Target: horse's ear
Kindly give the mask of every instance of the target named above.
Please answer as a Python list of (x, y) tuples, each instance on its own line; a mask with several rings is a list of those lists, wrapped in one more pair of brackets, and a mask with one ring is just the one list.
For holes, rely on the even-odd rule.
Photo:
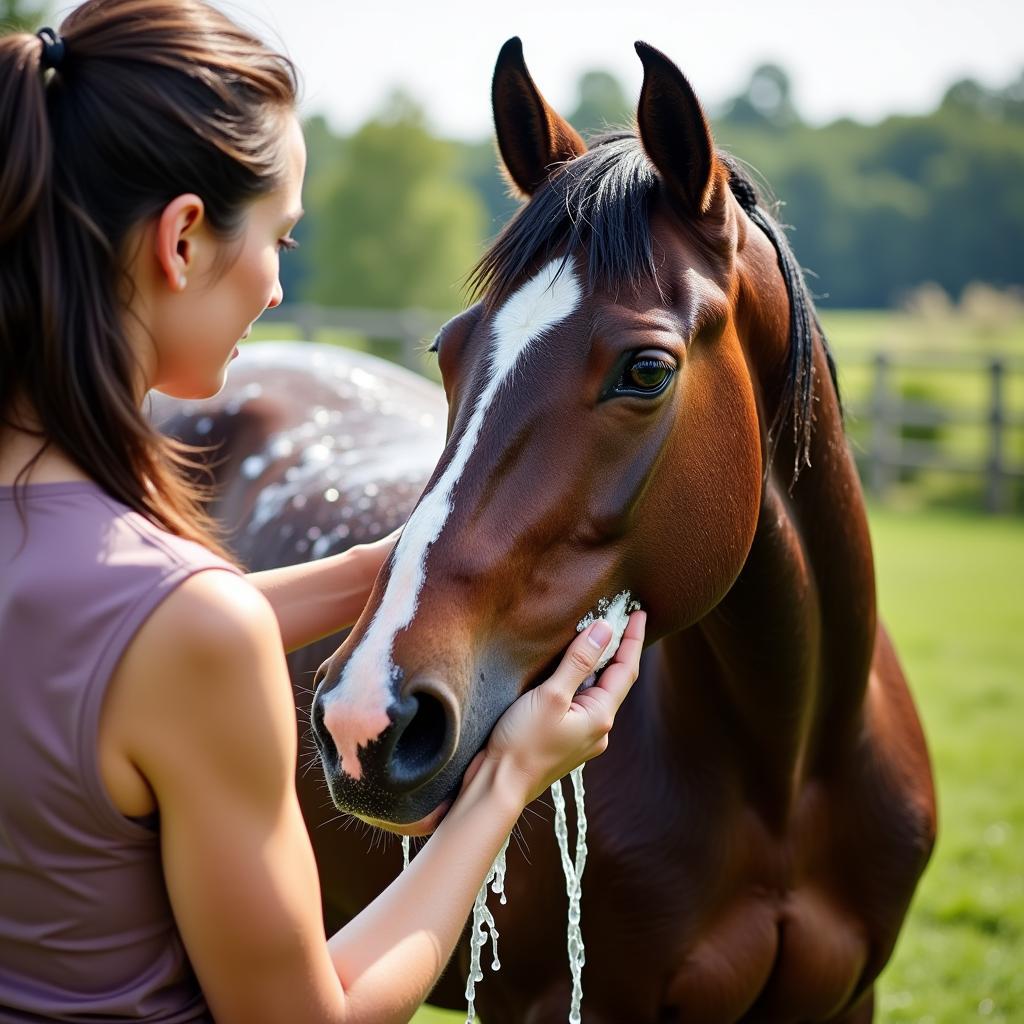
[(709, 212), (714, 192), (715, 168), (714, 148), (709, 125), (692, 87), (673, 62), (655, 48), (638, 41), (634, 45), (644, 67), (644, 80), (638, 105), (638, 126), (644, 149), (686, 216), (697, 217)]
[(511, 181), (523, 195), (529, 196), (546, 180), (551, 165), (569, 160), (586, 152), (586, 146), (579, 134), (549, 106), (533, 82), (525, 63), (520, 39), (514, 36), (504, 44), (497, 59), (492, 86), (492, 100), (497, 140), (501, 156)]

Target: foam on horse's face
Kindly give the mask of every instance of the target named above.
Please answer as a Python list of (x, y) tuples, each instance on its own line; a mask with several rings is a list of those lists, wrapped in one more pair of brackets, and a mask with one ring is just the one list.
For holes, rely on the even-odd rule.
[(392, 558), (392, 567), (386, 590), (363, 637), (348, 658), (337, 685), (323, 697), (324, 722), (338, 749), (341, 770), (355, 781), (362, 777), (358, 749), (378, 738), (390, 723), (387, 709), (394, 700), (402, 670), (392, 662), (395, 636), (412, 622), (426, 575), (427, 559), (431, 545), (436, 542), (453, 511), (458, 482), (476, 446), (486, 415), (495, 398), (533, 342), (569, 317), (580, 304), (582, 293), (574, 265), (559, 258), (547, 264), (508, 299), (494, 318), (488, 382), (477, 399), (468, 424), (445, 471), (419, 503), (403, 531)]

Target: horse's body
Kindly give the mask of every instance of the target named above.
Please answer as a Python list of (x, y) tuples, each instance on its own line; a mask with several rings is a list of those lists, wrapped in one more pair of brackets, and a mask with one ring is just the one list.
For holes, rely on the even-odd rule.
[[(549, 671), (579, 618), (601, 598), (629, 588), (648, 611), (648, 641), (639, 680), (620, 711), (607, 752), (586, 768), (590, 850), (583, 887), (583, 1019), (587, 1022), (870, 1022), (875, 978), (886, 962), (934, 839), (935, 809), (926, 747), (896, 655), (876, 616), (872, 556), (859, 484), (847, 449), (830, 361), (787, 247), (736, 166), (714, 152), (702, 113), (685, 80), (658, 52), (641, 47), (646, 73), (638, 114), (640, 138), (612, 137), (591, 151), (540, 97), (514, 44), (500, 58), (493, 91), (499, 143), (510, 176), (531, 201), (482, 264), (483, 300), (441, 331), (438, 353), (449, 402), (448, 443), (363, 616), (321, 673), (311, 716), (334, 803), (367, 819), (409, 825), (447, 798), (505, 706)], [(550, 824), (530, 815), (508, 853), (507, 905), (494, 906), (504, 966), (477, 988), (477, 1006), (487, 1024), (544, 1024), (565, 1019), (569, 1001), (564, 884)], [(398, 853), (367, 859), (363, 837), (317, 826), (310, 815), (329, 907), (349, 916), (394, 876)], [(467, 958), (464, 946), (432, 1001), (458, 1007)]]

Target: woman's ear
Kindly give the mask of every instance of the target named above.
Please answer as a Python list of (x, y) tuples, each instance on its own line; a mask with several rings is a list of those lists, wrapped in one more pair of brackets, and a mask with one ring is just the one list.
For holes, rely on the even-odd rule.
[(165, 206), (158, 219), (155, 240), (155, 254), (160, 271), (172, 291), (181, 292), (187, 287), (189, 275), (196, 267), (197, 246), (199, 230), (204, 225), (205, 211), (203, 200), (197, 195), (189, 193), (178, 196)]

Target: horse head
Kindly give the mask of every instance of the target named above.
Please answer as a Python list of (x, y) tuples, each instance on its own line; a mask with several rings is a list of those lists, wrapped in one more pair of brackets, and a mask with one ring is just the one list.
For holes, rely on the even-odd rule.
[[(810, 370), (786, 341), (791, 305), (780, 252), (738, 166), (715, 150), (707, 120), (688, 81), (664, 55), (643, 43), (636, 44), (645, 72), (635, 130), (602, 135), (590, 147), (544, 100), (526, 68), (518, 38), (500, 51), (492, 91), (498, 145), (506, 173), (526, 202), (477, 266), (473, 279), (479, 301), (441, 328), (435, 346), (449, 405), (447, 443), (441, 458), (351, 636), (319, 672), (312, 719), (331, 793), (338, 807), (388, 827), (431, 828), (499, 716), (517, 697), (552, 671), (579, 621), (603, 599), (628, 591), (648, 612), (647, 643), (697, 622), (725, 596), (744, 565), (757, 525), (767, 468), (776, 444), (800, 460), (801, 429), (810, 419), (800, 388)], [(780, 397), (792, 414), (793, 433), (777, 429)]]

